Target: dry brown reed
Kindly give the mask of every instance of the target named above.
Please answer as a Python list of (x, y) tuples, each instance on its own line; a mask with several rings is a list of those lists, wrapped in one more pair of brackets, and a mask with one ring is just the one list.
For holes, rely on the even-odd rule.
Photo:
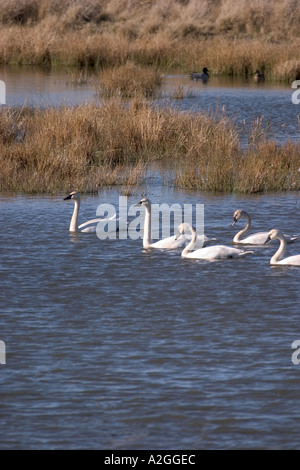
[[(141, 177), (141, 167), (140, 158), (131, 134), (130, 123), (125, 119), (126, 111), (119, 108), (120, 114), (112, 101), (109, 106), (103, 106), (100, 110), (93, 106), (84, 106), (74, 109), (70, 108), (39, 110), (26, 109), (18, 110), (7, 109), (2, 111), (0, 122), (0, 144), (1, 160), (0, 189), (20, 190), (26, 192), (48, 192), (75, 187), (79, 190), (86, 191), (93, 191), (104, 185), (138, 184)], [(132, 155), (132, 146), (135, 151)]]
[(247, 150), (242, 148), (240, 134), (235, 124), (224, 115), (213, 115), (154, 108), (148, 101), (136, 99), (129, 104), (119, 99), (112, 99), (99, 105), (85, 105), (74, 108), (48, 109), (3, 109), (0, 115), (0, 151), (1, 157), (0, 190), (15, 190), (27, 192), (50, 192), (75, 188), (81, 191), (96, 191), (104, 185), (120, 185), (127, 190), (144, 182), (148, 169), (154, 162), (169, 170), (172, 177), (171, 183), (185, 188), (229, 192), (252, 192), (276, 190), (300, 190), (300, 145), (289, 143), (281, 146), (267, 139), (262, 135), (260, 122), (253, 125)]
[(170, 0), (166, 2), (159, 0), (149, 0), (141, 2), (137, 0), (67, 0), (63, 2), (56, 0), (0, 0), (0, 19), (1, 27), (0, 50), (0, 64), (65, 64), (74, 66), (102, 67), (124, 65), (129, 60), (133, 63), (162, 69), (179, 68), (186, 72), (208, 66), (212, 74), (249, 75), (258, 68), (263, 71), (268, 79), (295, 80), (299, 75), (300, 51), (300, 3), (293, 0), (275, 0), (271, 2), (264, 0)]
[(270, 141), (261, 142), (256, 148), (251, 148), (243, 154), (238, 166), (238, 173), (234, 190), (239, 192), (248, 193), (267, 191), (282, 191), (299, 189), (300, 185), (300, 145), (288, 142), (280, 146), (274, 142)]
[(127, 62), (126, 64), (116, 67), (103, 70), (99, 78), (99, 83), (96, 87), (102, 97), (107, 97), (118, 96), (124, 98), (142, 97), (149, 98), (153, 97), (158, 86), (160, 86), (162, 82), (162, 75), (158, 73), (155, 69), (134, 64), (131, 62)]

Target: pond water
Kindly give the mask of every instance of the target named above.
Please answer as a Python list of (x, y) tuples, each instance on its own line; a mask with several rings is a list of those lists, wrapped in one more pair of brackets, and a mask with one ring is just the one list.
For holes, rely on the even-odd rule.
[[(299, 93), (290, 84), (282, 83), (256, 83), (251, 79), (243, 79), (227, 77), (211, 77), (209, 81), (205, 86), (201, 81), (193, 81), (186, 75), (177, 75), (166, 74), (164, 78), (157, 103), (162, 106), (171, 106), (176, 109), (198, 111), (204, 110), (216, 114), (224, 111), (228, 116), (234, 119), (240, 128), (250, 129), (251, 123), (261, 119), (270, 137), (280, 142), (299, 139), (300, 125), (300, 104), (293, 104), (292, 99), (293, 93)], [(102, 99), (97, 91), (102, 74), (90, 74), (62, 69), (56, 70), (27, 67), (18, 68), (10, 67), (0, 67), (0, 79), (6, 83), (6, 100), (7, 106), (40, 106), (77, 105), (91, 102), (96, 103)], [(173, 99), (178, 94), (183, 98)], [(300, 100), (300, 92), (295, 98)]]
[[(0, 234), (1, 331), (0, 338), (6, 344), (6, 364), (0, 365), (1, 449), (176, 449), (299, 448), (300, 414), (300, 366), (292, 362), (292, 342), (300, 340), (299, 321), (299, 267), (270, 267), (269, 261), (277, 245), (254, 248), (254, 254), (244, 259), (213, 262), (183, 260), (179, 250), (144, 252), (141, 239), (99, 240), (95, 234), (69, 235), (68, 228), (74, 203), (64, 201), (62, 194), (50, 197), (1, 195), (1, 220), (5, 228)], [(300, 232), (300, 214), (298, 198), (296, 194), (277, 194), (248, 197), (210, 195), (153, 187), (149, 197), (156, 203), (205, 204), (205, 233), (218, 239), (219, 243), (229, 243), (241, 223), (232, 228), (232, 213), (241, 206), (252, 215), (253, 232), (278, 227), (291, 234)], [(106, 192), (82, 198), (80, 221), (94, 217), (99, 203), (107, 202), (118, 208), (118, 191)], [(300, 253), (300, 241), (288, 246), (288, 254)], [(138, 202), (140, 195), (129, 198), (128, 205)]]
[[(1, 317), (0, 340), (5, 343), (5, 363), (0, 364), (0, 449), (11, 449), (300, 449), (300, 365), (294, 362), (292, 343), (300, 339), (299, 322), (299, 267), (271, 267), (269, 263), (278, 243), (253, 248), (254, 254), (244, 259), (213, 262), (183, 260), (180, 251), (143, 250), (141, 239), (122, 238), (101, 240), (94, 234), (69, 234), (68, 228), (73, 208), (72, 201), (63, 201), (64, 194), (27, 196), (7, 193), (0, 195), (0, 215), (3, 228), (0, 233), (0, 277)], [(247, 210), (252, 217), (252, 232), (275, 228), (291, 234), (300, 233), (300, 210), (298, 193), (280, 193), (245, 196), (212, 194), (163, 187), (156, 178), (151, 184), (128, 198), (128, 205), (135, 204), (145, 193), (154, 203), (204, 204), (205, 234), (217, 238), (219, 242), (229, 244), (243, 221), (232, 227), (232, 213), (239, 208)], [(99, 203), (109, 203), (118, 208), (120, 189), (102, 191), (96, 196), (82, 196), (80, 221), (94, 218)], [(292, 110), (298, 107), (290, 103), (291, 90), (281, 86), (274, 92)], [(300, 239), (287, 247), (287, 255), (300, 253)], [(199, 104), (209, 89), (197, 84)], [(255, 89), (240, 88), (247, 94)], [(231, 87), (223, 88), (229, 92), (234, 95)]]
[(162, 88), (165, 92), (172, 95), (172, 90), (182, 86), (184, 99), (172, 100), (172, 104), (176, 109), (197, 111), (202, 110), (209, 111), (213, 114), (219, 114), (223, 112), (234, 120), (240, 129), (248, 131), (251, 127), (252, 123), (261, 122), (269, 137), (278, 142), (285, 142), (286, 140), (297, 141), (300, 135), (300, 104), (293, 104), (293, 92), (297, 102), (300, 97), (300, 93), (288, 84), (268, 83), (256, 83), (249, 79), (242, 79), (223, 77), (212, 77), (208, 83), (204, 85), (201, 81), (191, 81), (186, 77), (168, 76)]

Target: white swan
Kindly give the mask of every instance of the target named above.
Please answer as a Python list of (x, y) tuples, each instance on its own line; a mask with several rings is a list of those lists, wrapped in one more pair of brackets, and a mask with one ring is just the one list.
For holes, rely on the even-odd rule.
[(179, 234), (183, 234), (187, 231), (190, 231), (192, 234), (192, 239), (188, 245), (183, 249), (181, 256), (184, 258), (199, 259), (211, 261), (223, 259), (240, 258), (248, 255), (253, 253), (253, 251), (246, 251), (239, 249), (222, 245), (217, 245), (205, 247), (194, 251), (197, 235), (195, 230), (192, 226), (187, 223), (183, 223), (179, 225), (178, 230)]
[[(81, 200), (79, 192), (74, 191), (69, 194), (64, 200), (74, 200), (74, 208), (72, 216), (70, 223), (69, 230), (71, 232), (83, 232), (87, 233), (96, 232), (97, 225), (100, 221), (109, 220), (115, 219), (116, 216), (110, 219), (101, 218), (97, 218), (89, 220), (78, 226), (78, 218)], [(93, 223), (95, 225), (88, 226)]]
[(168, 237), (153, 243), (151, 239), (151, 201), (146, 198), (142, 198), (135, 206), (143, 206), (145, 209), (144, 230), (143, 239), (143, 247), (147, 249), (149, 248), (168, 249), (174, 249), (183, 246), (185, 243), (185, 238), (183, 237), (179, 238), (175, 236)]
[[(146, 198), (142, 198), (135, 206), (143, 206), (145, 209), (144, 230), (143, 241), (143, 247), (147, 249), (147, 248), (170, 249), (175, 249), (183, 246), (187, 244), (190, 240), (190, 238), (186, 236), (182, 236), (180, 237), (176, 235), (172, 236), (166, 238), (153, 243), (151, 239), (151, 201)], [(202, 247), (203, 245), (207, 244), (216, 239), (212, 238), (208, 238), (206, 235), (200, 236), (200, 234), (197, 238), (197, 242), (198, 246)]]
[[(239, 244), (258, 245), (264, 245), (269, 235), (269, 231), (263, 232), (257, 232), (244, 238), (241, 238), (250, 230), (251, 224), (251, 220), (250, 216), (246, 211), (239, 209), (234, 212), (233, 217), (233, 221), (232, 225), (233, 227), (240, 218), (246, 218), (246, 224), (244, 228), (235, 235), (233, 239), (233, 243)], [(299, 237), (297, 236), (293, 236), (285, 235), (287, 243), (291, 243)]]
[(268, 238), (266, 242), (270, 240), (278, 239), (280, 240), (280, 244), (278, 249), (271, 259), (270, 262), (271, 265), (289, 265), (300, 266), (300, 254), (288, 257), (284, 259), (282, 259), (283, 256), (286, 250), (286, 248), (287, 242), (285, 237), (280, 231), (276, 229), (272, 229), (269, 233), (269, 234)]

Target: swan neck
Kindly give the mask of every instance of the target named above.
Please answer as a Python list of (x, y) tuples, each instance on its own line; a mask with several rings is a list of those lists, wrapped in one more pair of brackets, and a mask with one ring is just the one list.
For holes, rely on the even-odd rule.
[(70, 224), (69, 230), (70, 232), (74, 232), (78, 231), (78, 217), (80, 205), (80, 203), (79, 201), (75, 199), (74, 202), (74, 208)]
[(144, 248), (148, 248), (151, 244), (152, 243), (151, 236), (151, 207), (145, 207), (145, 212), (144, 227), (143, 242), (143, 246)]
[(245, 227), (236, 234), (233, 240), (235, 242), (239, 242), (244, 235), (248, 232), (251, 226), (251, 222), (250, 218), (248, 214), (243, 214), (243, 216), (246, 220), (246, 224)]
[(196, 243), (197, 238), (197, 234), (195, 230), (191, 227), (190, 226), (190, 230), (192, 234), (192, 236), (191, 240), (184, 249), (183, 248), (182, 255), (183, 257), (189, 253), (189, 252), (193, 251)]
[(270, 262), (270, 264), (275, 264), (279, 262), (282, 258), (286, 250), (286, 247), (287, 243), (284, 237), (282, 236), (281, 236), (276, 237), (280, 240), (280, 244), (278, 249), (271, 259)]

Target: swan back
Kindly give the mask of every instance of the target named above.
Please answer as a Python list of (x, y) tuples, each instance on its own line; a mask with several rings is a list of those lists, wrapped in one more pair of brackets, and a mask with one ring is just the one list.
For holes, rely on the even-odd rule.
[(211, 261), (223, 259), (227, 259), (243, 257), (253, 253), (252, 251), (244, 251), (236, 248), (230, 247), (223, 245), (217, 245), (209, 246), (202, 248), (193, 251), (195, 247), (197, 238), (196, 229), (187, 223), (183, 223), (179, 225), (178, 230), (179, 234), (181, 235), (189, 231), (192, 233), (192, 238), (189, 244), (183, 249), (181, 256), (185, 258), (200, 259)]

